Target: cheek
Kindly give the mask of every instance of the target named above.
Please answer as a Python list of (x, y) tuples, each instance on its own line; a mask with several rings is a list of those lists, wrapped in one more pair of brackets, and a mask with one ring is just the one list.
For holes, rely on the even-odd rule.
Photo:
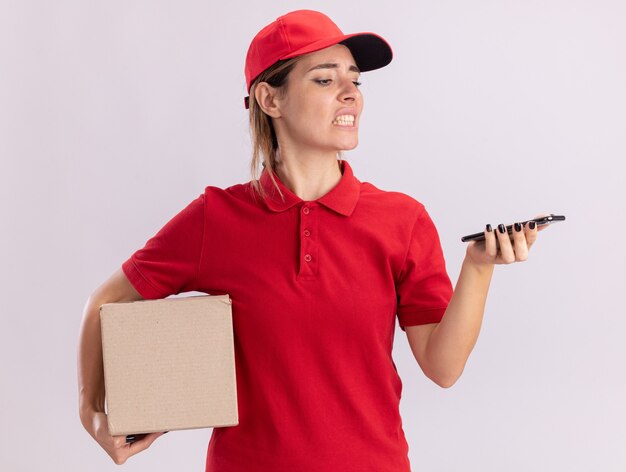
[(302, 92), (299, 96), (294, 96), (289, 105), (288, 114), (290, 118), (290, 122), (293, 127), (298, 128), (297, 132), (305, 135), (309, 135), (313, 133), (318, 133), (323, 130), (327, 130), (332, 127), (332, 123), (335, 111), (338, 107), (334, 97), (329, 97), (324, 94), (320, 94), (318, 90), (307, 90)]
[(331, 124), (332, 119), (333, 118), (329, 119), (328, 109), (321, 107), (310, 107), (307, 109), (305, 108), (301, 115), (302, 119), (301, 124), (310, 130), (319, 130), (326, 127)]

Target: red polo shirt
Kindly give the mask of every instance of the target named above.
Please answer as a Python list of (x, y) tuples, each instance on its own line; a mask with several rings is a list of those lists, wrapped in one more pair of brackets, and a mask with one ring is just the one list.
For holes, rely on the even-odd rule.
[(232, 303), (239, 419), (238, 426), (213, 428), (205, 470), (215, 472), (336, 472), (340, 471), (409, 472), (408, 448), (399, 412), (402, 384), (392, 358), (396, 314), (401, 327), (440, 321), (452, 294), (438, 235), (423, 205), (403, 193), (384, 191), (356, 179), (347, 160), (339, 163), (343, 174), (338, 185), (316, 201), (303, 201), (279, 181), (285, 200), (281, 200), (265, 170), (259, 180), (269, 195), (265, 201), (254, 195), (249, 182), (224, 189), (210, 186), (123, 264), (124, 273), (143, 298), (153, 299), (190, 291), (231, 295)]

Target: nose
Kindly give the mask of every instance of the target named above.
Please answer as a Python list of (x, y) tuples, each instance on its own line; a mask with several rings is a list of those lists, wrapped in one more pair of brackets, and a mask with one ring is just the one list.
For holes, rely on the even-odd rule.
[(341, 91), (338, 99), (342, 102), (348, 102), (353, 103), (361, 97), (360, 91), (351, 78), (344, 78), (343, 81)]

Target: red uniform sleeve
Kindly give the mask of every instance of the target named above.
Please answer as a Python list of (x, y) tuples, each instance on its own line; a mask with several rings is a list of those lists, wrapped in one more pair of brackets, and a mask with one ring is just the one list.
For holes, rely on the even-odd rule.
[(156, 235), (149, 239), (143, 248), (137, 251), (123, 263), (122, 269), (133, 286), (146, 299), (164, 298), (170, 295), (195, 290), (203, 244), (204, 226), (204, 205), (205, 199), (203, 194), (193, 201), (169, 221)]
[(405, 332), (405, 326), (417, 325), (440, 322), (448, 305), (453, 292), (452, 285), (446, 270), (444, 257), (437, 231), (428, 213), (422, 206), (414, 224), (406, 257), (402, 269), (396, 282), (396, 290), (398, 302), (397, 313), (401, 329)]

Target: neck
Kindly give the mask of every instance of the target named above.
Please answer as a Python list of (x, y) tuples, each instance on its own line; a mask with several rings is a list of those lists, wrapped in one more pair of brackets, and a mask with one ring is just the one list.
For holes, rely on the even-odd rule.
[(281, 181), (296, 195), (304, 201), (311, 201), (316, 200), (327, 193), (338, 184), (342, 176), (336, 153), (311, 155), (299, 153), (297, 155), (281, 152), (275, 170)]

